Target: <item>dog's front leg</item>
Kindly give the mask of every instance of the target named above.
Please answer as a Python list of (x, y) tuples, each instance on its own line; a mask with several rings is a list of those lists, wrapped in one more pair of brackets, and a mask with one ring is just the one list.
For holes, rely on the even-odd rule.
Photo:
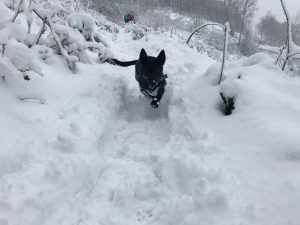
[(154, 97), (153, 98), (151, 102), (151, 106), (155, 108), (158, 108), (160, 102), (164, 94), (165, 90), (164, 86), (163, 88), (159, 88), (157, 92), (157, 95)]

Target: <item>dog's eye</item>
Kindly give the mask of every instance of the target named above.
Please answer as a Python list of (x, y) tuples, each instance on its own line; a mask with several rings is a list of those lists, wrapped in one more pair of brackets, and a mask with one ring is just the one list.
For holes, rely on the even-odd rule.
[(153, 82), (155, 85), (156, 81), (157, 80), (152, 80), (152, 84)]

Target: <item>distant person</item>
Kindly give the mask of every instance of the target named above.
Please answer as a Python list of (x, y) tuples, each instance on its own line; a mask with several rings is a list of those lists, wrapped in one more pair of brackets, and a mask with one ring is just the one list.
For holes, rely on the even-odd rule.
[(127, 23), (131, 21), (133, 21), (135, 23), (136, 22), (135, 19), (133, 12), (129, 13), (128, 12), (125, 16), (124, 14), (124, 19), (125, 23)]

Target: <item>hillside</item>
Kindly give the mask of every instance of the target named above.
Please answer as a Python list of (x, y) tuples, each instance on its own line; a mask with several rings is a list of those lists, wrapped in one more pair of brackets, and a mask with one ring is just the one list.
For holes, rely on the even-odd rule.
[[(124, 68), (100, 62), (95, 52), (85, 51), (90, 63), (78, 61), (75, 74), (69, 69), (65, 59), (53, 53), (46, 62), (37, 58), (38, 54), (30, 49), (43, 76), (31, 71), (27, 72), (31, 81), (25, 81), (22, 75), (7, 76), (4, 81), (0, 81), (0, 127), (0, 225), (119, 225), (123, 224), (188, 225), (299, 225), (300, 179), (300, 135), (300, 79), (289, 77), (274, 65), (273, 59), (267, 55), (259, 54), (226, 64), (225, 78), (219, 87), (216, 83), (220, 67), (219, 63), (187, 46), (184, 39), (166, 32), (148, 31), (144, 37), (133, 40), (139, 27), (117, 25), (107, 21), (103, 16), (94, 13), (93, 18), (98, 22), (95, 28), (102, 36), (113, 55), (121, 60), (135, 60), (143, 47), (151, 55), (156, 56), (164, 48), (167, 58), (164, 70), (168, 75), (167, 90), (159, 109), (153, 109), (141, 94), (134, 76), (134, 67)], [(222, 111), (222, 101), (220, 91), (236, 98), (236, 108), (230, 116), (225, 116)], [(0, 0), (1, 10), (13, 15), (4, 0)], [(25, 16), (21, 15), (17, 22), (26, 28)], [(37, 30), (39, 22), (34, 22), (33, 31)]]

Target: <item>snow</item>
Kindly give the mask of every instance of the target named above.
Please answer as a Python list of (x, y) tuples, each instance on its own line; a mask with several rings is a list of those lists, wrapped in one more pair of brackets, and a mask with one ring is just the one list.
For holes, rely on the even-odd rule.
[(35, 59), (34, 56), (29, 48), (25, 45), (21, 43), (14, 40), (10, 40), (7, 44), (5, 54), (7, 56), (17, 69), (23, 72), (32, 70), (40, 74), (42, 74), (42, 72), (40, 66), (35, 63)]
[(92, 35), (94, 31), (94, 22), (93, 18), (89, 15), (85, 13), (75, 13), (68, 16), (67, 19), (68, 24), (75, 29), (79, 30), (85, 38), (86, 40), (91, 41), (92, 39)]
[(289, 57), (293, 58), (291, 59), (295, 58), (299, 58), (300, 56), (300, 47), (298, 46), (293, 42), (290, 44), (290, 50), (291, 48), (290, 52)]
[[(300, 177), (300, 142), (299, 138), (300, 78), (290, 78), (274, 65), (274, 60), (263, 53), (234, 62), (227, 63), (221, 86), (213, 85), (220, 75), (220, 64), (186, 45), (185, 39), (165, 33), (148, 32), (140, 40), (132, 40), (131, 33), (126, 33), (125, 28), (119, 27), (119, 34), (99, 31), (107, 41), (113, 54), (120, 60), (132, 60), (137, 58), (142, 47), (151, 55), (155, 56), (164, 48), (167, 58), (164, 72), (168, 74), (168, 84), (166, 93), (158, 109), (152, 109), (150, 105), (141, 95), (134, 77), (134, 67), (123, 68), (107, 64), (100, 64), (96, 54), (88, 52), (92, 64), (78, 63), (77, 74), (73, 74), (65, 65), (60, 56), (55, 55), (45, 46), (33, 47), (30, 54), (23, 44), (10, 40), (7, 47), (9, 54), (17, 54), (17, 50), (23, 48), (21, 53), (12, 57), (23, 67), (29, 58), (40, 57), (37, 62), (45, 77), (35, 76), (28, 82), (20, 76), (8, 76), (5, 82), (0, 81), (0, 123), (1, 127), (0, 148), (0, 224), (11, 225), (96, 224), (116, 225), (120, 224), (187, 225), (209, 224), (214, 225), (267, 225), (299, 225)], [(236, 108), (231, 116), (225, 117), (219, 108), (222, 103), (219, 93), (220, 89), (236, 96)], [(24, 52), (29, 54), (23, 60)], [(50, 62), (43, 61), (51, 58)]]
[(260, 50), (264, 51), (271, 52), (278, 55), (280, 54), (282, 48), (274, 47), (272, 46), (262, 45), (258, 48), (260, 48)]
[(100, 42), (106, 47), (112, 47), (108, 44), (107, 39), (106, 41), (104, 37), (102, 37), (102, 35), (98, 32), (97, 31), (95, 32), (94, 30), (93, 35), (93, 36), (96, 42)]
[[(12, 16), (12, 12), (0, 1), (0, 26), (3, 21), (7, 21), (9, 18), (9, 16)], [(1, 25), (0, 27), (1, 29)]]
[(47, 47), (48, 46), (36, 45), (32, 47), (32, 49), (35, 55), (41, 60), (48, 64), (52, 64), (51, 63), (53, 60), (53, 51), (52, 49)]
[(0, 57), (0, 74), (1, 78), (8, 76), (12, 76), (18, 74), (16, 75), (21, 75), (21, 72), (17, 70), (10, 60), (8, 58), (4, 57)]
[(288, 59), (298, 58), (300, 55), (300, 47), (295, 44), (293, 39), (292, 28), (292, 23), (291, 18), (292, 18), (288, 11), (284, 0), (281, 0), (281, 4), (285, 14), (288, 26), (288, 31), (287, 50), (286, 61), (290, 60)]
[(9, 39), (10, 34), (10, 30), (6, 29), (2, 29), (1, 31), (0, 29), (0, 44), (2, 45), (7, 44), (7, 43)]
[(20, 42), (24, 42), (24, 40), (25, 40), (27, 36), (27, 32), (25, 28), (20, 24), (16, 23), (10, 23), (12, 24), (7, 24), (5, 28), (3, 29), (8, 29), (10, 31), (10, 35), (9, 39), (14, 39)]
[(33, 6), (33, 10), (34, 10), (39, 13), (38, 14), (44, 21), (47, 18), (52, 18), (54, 15), (55, 14), (54, 11), (51, 10), (47, 8), (42, 8), (39, 6), (35, 4)]
[(221, 93), (225, 96), (229, 98), (233, 98), (235, 99), (239, 96), (240, 92), (240, 82), (238, 78), (237, 77), (233, 79), (227, 79), (227, 80), (222, 82), (220, 85), (219, 89), (219, 93)]
[(10, 17), (11, 19), (12, 15), (12, 11), (9, 10), (4, 4), (0, 2), (0, 43), (2, 44), (6, 44), (8, 40), (12, 38), (22, 42), (25, 40), (27, 34), (26, 30), (21, 24), (17, 23), (8, 23)]
[(79, 30), (89, 29), (93, 31), (94, 29), (94, 22), (91, 16), (87, 14), (83, 13), (76, 13), (72, 14), (67, 17), (67, 21), (71, 27), (75, 28)]

